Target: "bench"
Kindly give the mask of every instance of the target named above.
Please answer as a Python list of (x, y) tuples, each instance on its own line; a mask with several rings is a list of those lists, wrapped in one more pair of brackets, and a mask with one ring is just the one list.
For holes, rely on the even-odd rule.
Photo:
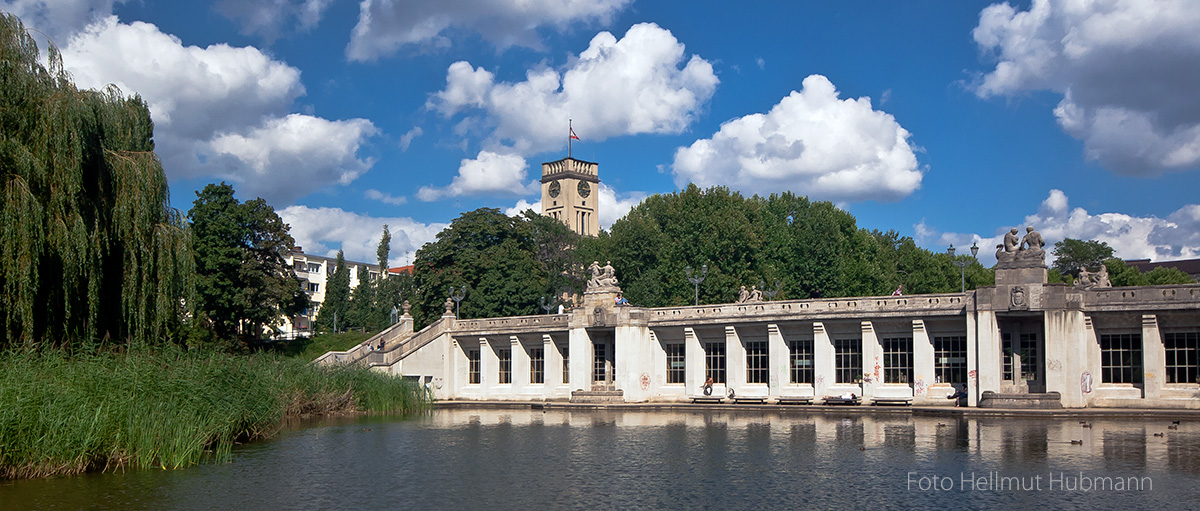
[(733, 398), (735, 403), (741, 404), (742, 403), (749, 403), (764, 404), (767, 397), (761, 396), (744, 396), (738, 395)]
[(872, 399), (872, 405), (878, 406), (881, 405), (892, 405), (911, 406), (913, 399), (910, 397), (876, 397)]
[(720, 396), (694, 396), (691, 398), (693, 404), (707, 403), (710, 404), (719, 404), (723, 402), (724, 398)]
[(860, 405), (860, 398), (856, 396), (857, 397), (852, 398), (832, 397), (824, 397), (824, 405)]
[(779, 396), (776, 404), (785, 405), (811, 405), (813, 402), (813, 398), (806, 396)]

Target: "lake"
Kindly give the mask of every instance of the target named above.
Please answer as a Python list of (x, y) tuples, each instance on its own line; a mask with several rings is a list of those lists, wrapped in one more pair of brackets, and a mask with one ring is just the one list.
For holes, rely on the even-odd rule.
[(693, 410), (656, 411), (545, 409), (442, 409), (411, 419), (369, 417), (333, 419), (288, 428), (273, 439), (237, 447), (230, 462), (173, 470), (142, 470), (0, 483), (0, 501), (5, 509), (489, 509), (641, 508), (700, 509), (794, 508), (963, 509), (1009, 507), (1180, 508), (1200, 503), (1200, 422), (1183, 421), (1176, 426), (1166, 419), (1126, 420), (1079, 420), (832, 413)]

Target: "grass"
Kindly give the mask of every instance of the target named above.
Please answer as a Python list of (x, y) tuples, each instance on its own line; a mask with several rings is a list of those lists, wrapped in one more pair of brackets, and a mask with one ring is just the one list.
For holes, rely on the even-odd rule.
[(298, 338), (293, 340), (272, 342), (261, 346), (262, 350), (280, 354), (285, 356), (298, 358), (307, 361), (311, 361), (330, 351), (345, 351), (366, 340), (379, 332), (369, 332), (365, 333), (353, 331), (339, 333), (324, 333), (309, 337)]
[(38, 477), (126, 467), (176, 469), (208, 460), (227, 460), (234, 443), (268, 437), (277, 432), (286, 419), (312, 414), (357, 412), (376, 413), (408, 413), (426, 410), (429, 404), (423, 389), (412, 383), (361, 368), (322, 368), (308, 365), (304, 360), (271, 354), (233, 355), (218, 353), (197, 354), (169, 351), (67, 357), (57, 353), (0, 353), (0, 478)]

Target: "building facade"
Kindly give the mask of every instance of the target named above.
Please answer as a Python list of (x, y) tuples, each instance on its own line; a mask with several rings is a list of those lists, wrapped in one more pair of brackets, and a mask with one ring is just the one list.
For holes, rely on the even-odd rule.
[(599, 232), (599, 191), (598, 164), (568, 157), (559, 160), (542, 164), (542, 215), (558, 219), (579, 235), (596, 236)]
[[(336, 270), (336, 258), (304, 253), (300, 247), (295, 247), (284, 259), (294, 270), (310, 300), (310, 307), (298, 316), (285, 318), (279, 336), (281, 338), (293, 338), (299, 336), (310, 335), (320, 307), (324, 300), (328, 281)], [(350, 273), (350, 285), (351, 291), (365, 279), (377, 279), (381, 274), (379, 265), (345, 260)]]
[(457, 320), (451, 311), (422, 331), (413, 333), (411, 318), (385, 334), (388, 346), (381, 352), (328, 353), (323, 362), (363, 362), (379, 370), (424, 380), (438, 399), (645, 402), (687, 401), (701, 394), (705, 380), (712, 377), (715, 395), (761, 396), (769, 402), (791, 398), (819, 398), (853, 393), (865, 399), (909, 399), (916, 405), (951, 405), (948, 395), (965, 385), (970, 406), (1011, 407), (1113, 407), (1200, 408), (1200, 284), (1091, 289), (1047, 282), (1042, 268), (997, 267), (997, 284), (962, 293), (796, 300), (654, 308), (616, 306), (614, 291), (585, 293), (584, 305), (559, 315)]

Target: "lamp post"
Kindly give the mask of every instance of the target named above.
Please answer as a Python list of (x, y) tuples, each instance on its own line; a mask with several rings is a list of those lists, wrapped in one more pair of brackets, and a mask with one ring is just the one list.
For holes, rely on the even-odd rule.
[(689, 265), (685, 269), (687, 280), (694, 284), (694, 297), (695, 305), (698, 305), (698, 287), (705, 279), (708, 269), (706, 264), (702, 266), (699, 277), (692, 277), (692, 269)]
[[(952, 260), (952, 264), (960, 268), (960, 274), (961, 292), (965, 293), (965, 267), (971, 263), (967, 261)], [(972, 258), (976, 257), (979, 249), (976, 242), (970, 247)], [(955, 254), (956, 249), (954, 247), (952, 243), (947, 250), (948, 255), (953, 259)]]
[(539, 298), (539, 304), (542, 309), (549, 315), (551, 310), (555, 308), (556, 306), (555, 302), (556, 298), (552, 297), (549, 303), (548, 301), (547, 303), (545, 295)]
[(767, 301), (771, 301), (781, 290), (781, 281), (777, 279), (774, 282), (774, 290), (768, 290), (764, 281), (760, 279), (758, 287), (766, 297)]
[(451, 285), (449, 289), (450, 297), (455, 303), (455, 317), (457, 320), (459, 313), (459, 307), (460, 303), (465, 297), (465, 286), (464, 284), (456, 294), (454, 287)]

